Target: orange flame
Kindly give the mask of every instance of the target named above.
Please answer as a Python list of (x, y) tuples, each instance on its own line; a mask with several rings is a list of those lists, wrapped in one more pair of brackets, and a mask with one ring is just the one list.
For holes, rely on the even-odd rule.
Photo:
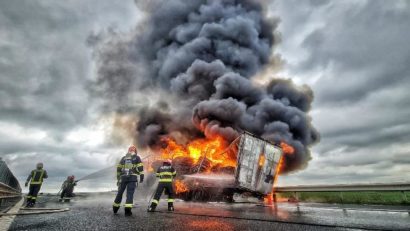
[(265, 156), (263, 153), (261, 156), (260, 154), (259, 163), (258, 162), (259, 166), (263, 166), (263, 165), (265, 161)]
[(277, 183), (277, 179), (284, 165), (283, 164), (284, 156), (282, 156), (279, 161), (278, 165), (276, 169), (276, 173), (275, 175), (273, 189), (275, 189)]
[(236, 167), (236, 158), (230, 158), (226, 150), (227, 146), (227, 142), (223, 138), (218, 136), (212, 139), (197, 139), (192, 141), (185, 145), (178, 144), (176, 141), (170, 138), (166, 138), (163, 140), (166, 144), (166, 147), (160, 150), (162, 160), (163, 159), (173, 159), (177, 157), (187, 157), (192, 158), (195, 163), (203, 159), (203, 157), (207, 158), (211, 163), (211, 167), (218, 165), (222, 167), (231, 166)]
[(174, 183), (175, 193), (178, 194), (185, 192), (187, 192), (189, 189), (183, 182), (179, 180), (175, 180)]
[[(205, 139), (198, 139), (191, 141), (184, 145), (178, 143), (173, 139), (168, 137), (161, 140), (166, 144), (159, 151), (162, 159), (174, 159), (178, 157), (184, 157), (191, 158), (195, 164), (202, 164), (202, 162), (206, 157), (208, 166), (205, 172), (210, 173), (212, 167), (236, 167), (236, 155), (230, 155), (228, 149), (228, 143), (222, 137), (218, 136), (211, 139), (203, 138)], [(280, 146), (284, 152), (280, 159), (276, 170), (273, 189), (273, 194), (277, 183), (277, 176), (281, 173), (285, 166), (285, 155), (292, 155), (295, 151), (294, 147), (284, 142), (280, 142)], [(189, 190), (188, 186), (180, 180), (175, 180), (174, 186), (177, 194), (185, 192)], [(265, 160), (265, 156), (261, 155), (258, 161), (259, 166), (263, 166)]]
[(284, 142), (281, 142), (280, 145), (282, 149), (284, 154), (293, 154), (295, 150), (294, 149), (293, 147), (288, 144)]
[[(283, 154), (279, 161), (278, 166), (277, 166), (275, 175), (273, 185), (273, 189), (271, 193), (267, 194), (264, 198), (264, 203), (267, 204), (272, 204), (273, 201), (272, 200), (274, 193), (275, 195), (275, 190), (277, 182), (277, 179), (281, 171), (284, 166), (283, 159), (284, 161), (284, 157)], [(281, 145), (286, 143), (284, 143), (282, 141)], [(291, 147), (293, 151), (293, 147), (289, 146), (290, 147)], [(284, 152), (285, 154), (285, 151)]]

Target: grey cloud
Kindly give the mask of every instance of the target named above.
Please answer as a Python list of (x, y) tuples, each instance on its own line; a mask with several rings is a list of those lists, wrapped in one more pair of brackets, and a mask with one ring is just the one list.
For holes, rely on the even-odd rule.
[[(278, 13), (281, 19), (280, 29), (282, 33), (282, 43), (279, 47), (283, 59), (290, 61), (284, 65), (287, 74), (311, 85), (316, 98), (313, 104), (313, 123), (321, 133), (321, 142), (313, 148), (314, 154), (310, 166), (303, 172), (285, 178), (293, 182), (300, 180), (323, 182), (337, 180), (341, 182), (358, 181), (390, 181), (407, 175), (402, 170), (408, 167), (408, 151), (399, 150), (395, 147), (406, 147), (409, 143), (409, 122), (410, 112), (409, 107), (410, 69), (408, 65), (410, 58), (410, 49), (407, 39), (410, 35), (406, 28), (410, 27), (410, 5), (405, 1), (390, 3), (383, 1), (354, 1), (329, 2), (308, 1), (276, 1), (271, 10)], [(365, 169), (369, 173), (357, 173)], [(298, 8), (294, 10), (296, 3)]]
[[(1, 109), (0, 120), (22, 124), (29, 127), (40, 127), (56, 134), (86, 122), (87, 116), (89, 97), (85, 87), (90, 77), (90, 68), (89, 64), (90, 54), (85, 45), (86, 38), (91, 31), (95, 29), (93, 25), (95, 20), (101, 17), (97, 12), (105, 9), (110, 5), (105, 2), (100, 2), (99, 7), (88, 8), (84, 6), (93, 6), (92, 2), (81, 5), (79, 0), (66, 4), (49, 1), (34, 2), (30, 1), (20, 2), (2, 2), (0, 6), (0, 28), (1, 34), (0, 51), (0, 92), (1, 98), (0, 105)], [(101, 25), (115, 22), (107, 19), (100, 19)], [(118, 12), (124, 9), (125, 5), (117, 8)]]
[(301, 45), (309, 52), (309, 56), (303, 61), (295, 66), (300, 72), (315, 68), (330, 69), (322, 81), (313, 88), (317, 91), (318, 102), (328, 103), (351, 102), (361, 100), (371, 93), (390, 86), (404, 83), (409, 84), (410, 69), (407, 65), (410, 61), (410, 49), (406, 38), (410, 36), (410, 32), (406, 28), (410, 27), (410, 7), (398, 8), (396, 4), (387, 4), (383, 1), (372, 1), (358, 6), (354, 4), (349, 5), (336, 3), (326, 6), (329, 13), (322, 13), (323, 24), (308, 35)]
[[(79, 179), (105, 167), (114, 165), (109, 163), (109, 161), (113, 161), (104, 154), (93, 151), (89, 152), (83, 151), (81, 152), (74, 152), (69, 154), (65, 154), (45, 152), (41, 152), (19, 153), (3, 156), (3, 158), (20, 182), (25, 182), (26, 179), (31, 170), (35, 168), (35, 164), (40, 161), (44, 163), (44, 168), (47, 170), (49, 177), (44, 184), (45, 190), (50, 191), (57, 191), (62, 183), (68, 175), (75, 175)], [(86, 183), (88, 182), (80, 182), (77, 190), (81, 190), (85, 187), (90, 186), (95, 188), (105, 183), (109, 187), (115, 187), (114, 173), (115, 171), (114, 167), (111, 176), (101, 180), (102, 179), (93, 180), (94, 187)], [(120, 156), (116, 155), (117, 159)]]
[[(88, 34), (95, 29), (94, 22), (98, 19), (102, 27), (118, 21), (118, 18), (112, 21), (108, 18), (113, 14), (108, 12), (105, 20), (101, 15), (103, 10), (112, 7), (109, 3), (99, 1), (98, 5), (93, 2), (83, 3), (79, 0), (64, 4), (51, 1), (29, 1), (15, 2), (0, 2), (0, 29), (1, 33), (0, 54), (0, 94), (2, 98), (0, 102), (1, 111), (0, 118), (4, 121), (16, 122), (29, 126), (41, 127), (48, 130), (58, 129), (57, 133), (82, 123), (86, 122), (89, 97), (85, 87), (90, 77), (90, 52), (85, 45)], [(122, 6), (118, 5), (110, 11), (118, 14), (126, 8), (126, 3)]]
[[(132, 1), (117, 4), (110, 1), (70, 1), (60, 2), (45, 0), (41, 1), (0, 1), (0, 121), (3, 125), (19, 126), (22, 131), (22, 137), (14, 136), (12, 131), (6, 126), (4, 130), (0, 131), (0, 156), (5, 159), (13, 171), (23, 180), (28, 171), (34, 167), (35, 162), (42, 160), (46, 163), (54, 178), (59, 180), (68, 174), (77, 174), (82, 175), (97, 170), (107, 164), (103, 161), (97, 162), (92, 160), (92, 155), (102, 156), (111, 151), (109, 147), (102, 145), (103, 151), (90, 148), (83, 144), (73, 144), (65, 139), (67, 132), (88, 126), (93, 122), (90, 116), (95, 119), (92, 109), (96, 99), (91, 98), (88, 92), (88, 84), (92, 77), (91, 50), (86, 46), (86, 41), (89, 34), (116, 24), (117, 31), (128, 29), (135, 23), (138, 13)], [(44, 140), (23, 138), (32, 131), (44, 131), (47, 136)], [(115, 159), (106, 159), (108, 163)], [(54, 186), (58, 181), (53, 181)]]

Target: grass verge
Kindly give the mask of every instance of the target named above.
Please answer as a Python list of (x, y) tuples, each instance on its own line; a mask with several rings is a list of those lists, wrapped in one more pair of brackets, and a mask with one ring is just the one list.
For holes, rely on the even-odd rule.
[(295, 199), (302, 202), (334, 203), (357, 204), (370, 204), (393, 205), (410, 205), (410, 192), (399, 192), (377, 191), (370, 191), (368, 192), (286, 192), (276, 193), (277, 198), (281, 200), (288, 199), (291, 201)]

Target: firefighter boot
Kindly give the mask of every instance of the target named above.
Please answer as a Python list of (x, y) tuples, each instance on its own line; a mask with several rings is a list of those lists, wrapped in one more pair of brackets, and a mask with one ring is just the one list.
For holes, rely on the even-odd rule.
[(27, 199), (26, 207), (32, 207), (31, 204), (31, 199)]
[(131, 208), (127, 207), (123, 209), (125, 210), (125, 216), (131, 216), (132, 215)]
[(150, 207), (148, 208), (148, 212), (154, 212), (156, 208), (157, 205), (155, 203), (151, 203)]
[(168, 211), (174, 211), (174, 209), (173, 202), (168, 202)]
[(120, 207), (117, 206), (113, 206), (113, 213), (116, 214), (117, 214), (118, 211)]

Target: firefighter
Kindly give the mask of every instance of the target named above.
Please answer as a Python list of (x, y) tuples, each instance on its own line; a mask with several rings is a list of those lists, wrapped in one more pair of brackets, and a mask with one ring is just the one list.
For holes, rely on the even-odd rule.
[(137, 154), (137, 148), (134, 146), (130, 146), (126, 155), (122, 158), (117, 166), (117, 178), (118, 192), (114, 201), (113, 206), (113, 211), (115, 215), (118, 212), (122, 199), (123, 194), (126, 189), (126, 201), (124, 206), (125, 208), (125, 215), (128, 216), (132, 215), (131, 208), (132, 210), (134, 193), (136, 187), (139, 175), (140, 183), (142, 183), (144, 179), (143, 168), (143, 164), (140, 158)]
[(158, 168), (156, 175), (159, 179), (159, 182), (154, 196), (150, 206), (148, 209), (148, 212), (154, 212), (159, 202), (161, 196), (164, 190), (165, 190), (166, 194), (168, 194), (168, 211), (174, 211), (173, 200), (174, 202), (174, 192), (172, 182), (176, 175), (176, 171), (172, 166), (172, 162), (171, 160), (167, 160), (165, 161), (164, 161), (162, 166)]
[(77, 185), (77, 181), (75, 181), (75, 177), (73, 174), (72, 176), (68, 176), (67, 178), (62, 185), (62, 191), (60, 196), (61, 200), (61, 202), (64, 197), (73, 197), (74, 195), (73, 191), (75, 186)]
[(48, 177), (46, 170), (43, 169), (43, 163), (37, 163), (36, 168), (35, 170), (32, 170), (25, 183), (25, 187), (26, 187), (30, 184), (29, 188), (29, 192), (27, 198), (27, 202), (26, 207), (33, 207), (36, 202), (37, 196), (39, 192), (44, 179)]

